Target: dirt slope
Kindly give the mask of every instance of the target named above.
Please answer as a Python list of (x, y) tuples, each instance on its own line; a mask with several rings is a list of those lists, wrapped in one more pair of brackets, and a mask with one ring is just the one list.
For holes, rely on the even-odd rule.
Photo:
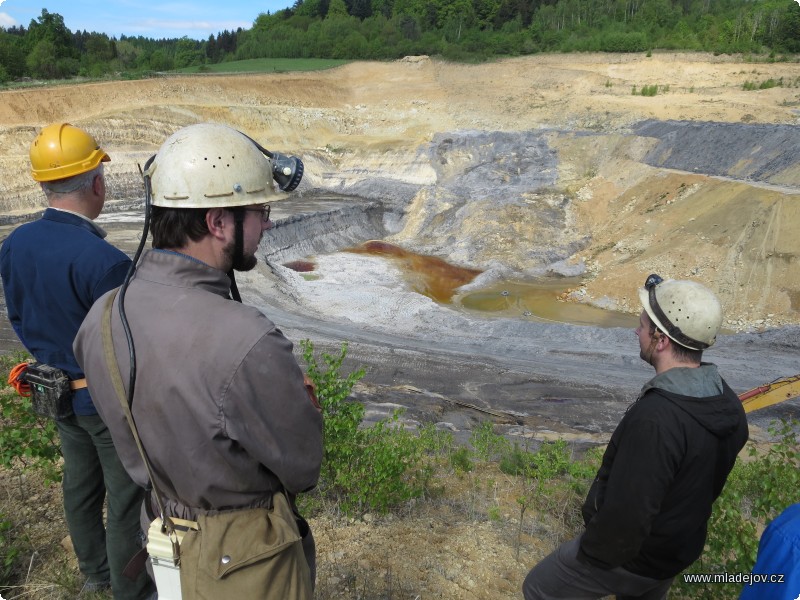
[[(620, 55), (584, 54), (534, 56), (481, 65), (451, 65), (416, 56), (390, 63), (361, 62), (328, 71), (295, 74), (183, 77), (59, 86), (0, 93), (0, 165), (5, 173), (0, 186), (0, 211), (21, 214), (42, 206), (42, 196), (26, 174), (27, 146), (36, 129), (51, 121), (68, 120), (91, 129), (115, 158), (108, 168), (113, 197), (138, 196), (137, 168), (175, 128), (203, 120), (223, 121), (274, 147), (324, 158), (325, 174), (308, 169), (308, 180), (326, 186), (337, 173), (378, 170), (407, 182), (430, 176), (414, 157), (437, 133), (462, 130), (519, 131), (553, 128), (601, 134), (590, 141), (583, 135), (553, 137), (559, 155), (558, 188), (572, 195), (575, 235), (590, 236), (590, 245), (572, 260), (584, 260), (593, 278), (578, 295), (585, 300), (610, 301), (621, 309), (630, 308), (619, 289), (635, 287), (642, 272), (661, 269), (667, 276), (709, 278), (725, 272), (724, 280), (711, 281), (723, 296), (733, 328), (798, 322), (800, 276), (792, 264), (798, 253), (796, 193), (800, 185), (800, 168), (791, 165), (778, 178), (788, 189), (766, 188), (685, 173), (672, 174), (641, 164), (649, 145), (645, 138), (620, 137), (642, 119), (797, 125), (800, 121), (800, 65), (796, 63), (744, 63), (740, 58), (693, 54)], [(745, 81), (759, 83), (768, 79), (781, 80), (784, 86), (758, 91), (743, 91)], [(662, 86), (655, 98), (631, 94), (645, 85)]]
[[(108, 144), (123, 148), (159, 143), (166, 129), (201, 118), (218, 119), (299, 149), (334, 144), (354, 146), (363, 141), (379, 143), (396, 139), (412, 145), (436, 132), (460, 128), (499, 130), (521, 130), (545, 125), (607, 130), (647, 118), (797, 124), (800, 104), (800, 66), (796, 63), (744, 63), (737, 59), (700, 54), (636, 55), (547, 55), (521, 58), (480, 65), (455, 65), (426, 60), (379, 63), (355, 63), (328, 71), (296, 74), (182, 77), (40, 88), (1, 93), (0, 124), (4, 130), (13, 127), (36, 127), (62, 118), (93, 126)], [(755, 92), (741, 90), (743, 82), (783, 78), (784, 86)], [(664, 95), (645, 97), (631, 94), (632, 88), (653, 85), (670, 86)], [(24, 136), (2, 149), (5, 157), (21, 152), (28, 146)]]

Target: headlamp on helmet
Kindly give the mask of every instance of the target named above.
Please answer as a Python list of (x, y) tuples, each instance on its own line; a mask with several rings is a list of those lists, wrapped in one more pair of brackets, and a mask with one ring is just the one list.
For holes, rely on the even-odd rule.
[(158, 153), (147, 164), (144, 172), (154, 206), (173, 208), (208, 208), (217, 207), (230, 208), (268, 202), (277, 196), (273, 181), (284, 191), (295, 190), (303, 175), (303, 164), (298, 157), (269, 152), (249, 137), (234, 129), (220, 124), (205, 123), (189, 126), (178, 130), (163, 143)]
[(692, 350), (703, 350), (714, 344), (722, 323), (722, 311), (720, 302), (712, 291), (699, 283), (686, 280), (665, 280), (656, 274), (651, 274), (647, 279), (643, 288), (639, 289), (639, 296), (645, 311), (654, 325), (676, 343)]

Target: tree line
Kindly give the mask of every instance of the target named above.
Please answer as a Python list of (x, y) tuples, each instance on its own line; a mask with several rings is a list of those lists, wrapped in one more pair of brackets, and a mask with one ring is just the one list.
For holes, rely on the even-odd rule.
[(26, 27), (0, 28), (0, 83), (23, 78), (50, 79), (104, 76), (111, 73), (138, 78), (144, 73), (256, 58), (396, 59), (407, 55), (427, 54), (465, 62), (543, 52), (639, 52), (657, 49), (780, 55), (800, 53), (800, 4), (792, 0), (297, 0), (291, 8), (256, 15), (251, 29), (223, 30), (205, 40), (144, 38), (121, 35), (119, 39), (102, 33), (68, 30), (61, 15), (45, 10)]

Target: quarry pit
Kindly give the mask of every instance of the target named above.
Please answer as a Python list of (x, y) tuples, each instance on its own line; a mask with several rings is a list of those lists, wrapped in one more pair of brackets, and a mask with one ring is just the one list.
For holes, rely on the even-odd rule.
[[(708, 355), (737, 392), (798, 372), (800, 277), (797, 260), (800, 243), (800, 66), (796, 63), (745, 63), (740, 58), (699, 54), (611, 55), (529, 56), (481, 65), (452, 65), (420, 56), (388, 63), (356, 63), (322, 72), (162, 78), (81, 84), (2, 92), (0, 123), (4, 180), (0, 183), (1, 235), (44, 209), (44, 198), (27, 174), (27, 147), (40, 126), (61, 119), (89, 129), (113, 158), (106, 168), (110, 192), (102, 222), (112, 242), (132, 254), (141, 233), (142, 188), (138, 168), (176, 128), (202, 121), (217, 121), (236, 127), (271, 149), (302, 156), (307, 172), (298, 191), (273, 205), (274, 228), (264, 236), (258, 269), (239, 278), (245, 301), (258, 305), (294, 342), (307, 337), (327, 351), (349, 342), (348, 365), (369, 368), (356, 393), (374, 419), (404, 406), (408, 423), (435, 422), (464, 437), (479, 420), (493, 419), (505, 434), (536, 440), (562, 437), (586, 444), (602, 444), (651, 372), (641, 361), (631, 327), (639, 311), (635, 291), (649, 273), (700, 280), (718, 293), (725, 309), (725, 333)], [(445, 303), (424, 294), (395, 259), (347, 251), (369, 240), (379, 240), (417, 256), (430, 257), (477, 274)], [(519, 288), (537, 283), (553, 288), (553, 316), (527, 309)], [(753, 415), (756, 435), (769, 420), (800, 413), (797, 400)], [(784, 78), (785, 86), (755, 92), (742, 90), (744, 80)], [(6, 321), (0, 328), (2, 351), (20, 348)], [(662, 85), (662, 93), (650, 98), (631, 94), (633, 86)], [(597, 311), (588, 323), (569, 316), (569, 306)], [(501, 310), (470, 310), (470, 293)], [(297, 261), (314, 262), (314, 272), (305, 274), (284, 266)], [(600, 314), (620, 316), (606, 323)]]

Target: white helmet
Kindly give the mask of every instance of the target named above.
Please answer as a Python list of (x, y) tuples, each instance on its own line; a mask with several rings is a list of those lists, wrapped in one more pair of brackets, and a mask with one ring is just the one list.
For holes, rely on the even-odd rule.
[(720, 302), (714, 293), (700, 283), (686, 280), (663, 280), (660, 276), (653, 274), (648, 277), (643, 288), (639, 289), (639, 297), (645, 310), (652, 322), (672, 340), (681, 346), (694, 350), (702, 350), (713, 345), (722, 323), (722, 311)]
[(145, 172), (145, 176), (150, 178), (152, 205), (170, 208), (197, 208), (234, 207), (268, 202), (278, 195), (273, 182), (273, 162), (258, 146), (253, 140), (236, 130), (220, 124), (204, 123), (185, 127), (177, 131), (164, 142)]

